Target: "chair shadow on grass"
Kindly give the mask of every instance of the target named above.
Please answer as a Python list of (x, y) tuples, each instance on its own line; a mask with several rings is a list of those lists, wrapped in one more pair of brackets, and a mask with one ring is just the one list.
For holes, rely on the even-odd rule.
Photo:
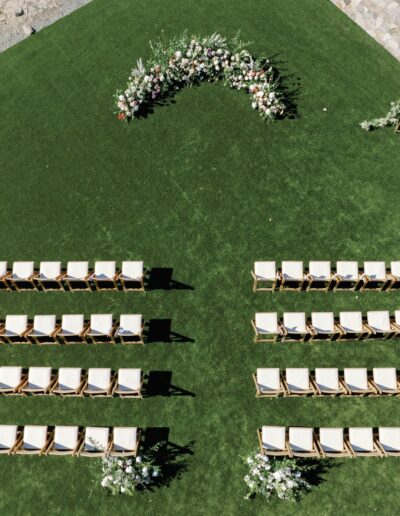
[(152, 268), (149, 272), (146, 285), (146, 290), (194, 290), (194, 287), (191, 286), (173, 279), (173, 268)]
[(194, 339), (188, 337), (171, 330), (172, 320), (170, 319), (150, 319), (147, 329), (145, 332), (146, 343), (160, 342), (177, 343), (191, 343), (195, 342)]
[[(144, 437), (142, 445), (143, 451), (150, 456), (154, 453), (153, 457), (155, 462), (161, 469), (161, 477), (152, 480), (152, 484), (156, 487), (169, 486), (173, 480), (178, 479), (188, 469), (187, 458), (194, 455), (193, 449), (194, 445), (194, 440), (182, 446), (172, 442), (169, 439), (169, 427), (148, 427), (144, 432)], [(155, 446), (159, 446), (156, 451), (151, 450)]]
[(176, 386), (172, 384), (172, 371), (150, 371), (147, 377), (147, 381), (145, 387), (143, 396), (146, 398), (148, 397), (165, 396), (163, 397), (180, 396), (186, 396), (195, 397), (194, 393)]
[[(315, 487), (319, 485), (325, 481), (325, 478), (323, 476), (327, 471), (335, 467), (339, 467), (338, 458), (324, 458), (320, 459), (312, 458), (297, 458), (298, 464), (307, 468), (302, 475), (304, 479), (310, 484), (311, 488)], [(342, 460), (348, 460), (347, 458)]]

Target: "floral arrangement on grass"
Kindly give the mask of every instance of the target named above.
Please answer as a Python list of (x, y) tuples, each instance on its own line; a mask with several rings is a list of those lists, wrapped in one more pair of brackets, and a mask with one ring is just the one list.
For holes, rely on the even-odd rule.
[(310, 465), (303, 464), (295, 459), (287, 458), (270, 458), (257, 452), (254, 452), (244, 460), (250, 471), (244, 476), (244, 480), (248, 488), (248, 492), (245, 498), (249, 499), (257, 495), (263, 496), (269, 501), (274, 495), (283, 500), (289, 500), (296, 501), (300, 496), (302, 492), (308, 491), (312, 488), (308, 481), (303, 478), (304, 473), (311, 469)]
[[(108, 456), (101, 459), (101, 486), (106, 490), (108, 494), (114, 495), (123, 494), (132, 496), (138, 490), (145, 490), (151, 488), (152, 484), (159, 481), (161, 474), (161, 468), (155, 464), (155, 460), (152, 454), (143, 454), (136, 457), (121, 458)], [(153, 449), (152, 451), (158, 451)]]
[(385, 117), (381, 118), (374, 119), (369, 121), (364, 121), (360, 123), (361, 128), (367, 131), (369, 131), (376, 128), (380, 128), (388, 126), (395, 126), (395, 131), (400, 133), (400, 100), (391, 103), (391, 107), (389, 111)]
[(241, 42), (238, 35), (229, 41), (218, 33), (203, 37), (195, 36), (189, 37), (186, 32), (173, 39), (166, 45), (160, 41), (155, 44), (150, 43), (152, 54), (145, 65), (140, 58), (130, 75), (126, 89), (115, 94), (116, 108), (115, 112), (119, 119), (129, 121), (141, 115), (146, 108), (183, 87), (198, 84), (204, 81), (213, 82), (221, 80), (232, 88), (245, 91), (250, 95), (252, 108), (259, 112), (262, 119), (273, 120), (284, 115), (287, 109), (284, 102), (284, 95), (280, 84), (278, 72), (269, 59), (258, 59), (253, 57), (249, 51), (244, 48), (245, 44)]

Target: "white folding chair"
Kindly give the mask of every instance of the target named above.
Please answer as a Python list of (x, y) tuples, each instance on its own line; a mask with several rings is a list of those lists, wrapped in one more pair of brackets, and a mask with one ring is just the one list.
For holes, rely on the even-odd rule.
[(34, 280), (37, 274), (34, 268), (34, 261), (19, 261), (13, 263), (11, 274), (7, 278), (9, 282), (17, 291), (24, 290), (37, 290), (36, 285)]
[(282, 267), (280, 277), (280, 290), (286, 290), (301, 291), (302, 289), (305, 277), (304, 276), (304, 269), (302, 261), (282, 261)]
[(277, 286), (277, 280), (278, 278), (276, 268), (276, 261), (255, 261), (254, 264), (254, 269), (251, 273), (253, 278), (253, 292), (260, 291), (274, 291)]
[(87, 427), (84, 434), (84, 439), (82, 443), (78, 452), (78, 456), (95, 457), (108, 456), (111, 447), (110, 434), (109, 428), (105, 427)]
[(63, 314), (62, 317), (61, 323), (58, 330), (56, 334), (57, 339), (64, 344), (77, 343), (86, 343), (85, 333), (88, 328), (88, 324), (85, 322), (83, 314)]
[(378, 430), (378, 444), (382, 452), (386, 456), (400, 456), (400, 427), (380, 427)]
[(22, 438), (16, 447), (14, 453), (20, 454), (43, 455), (46, 451), (52, 437), (52, 433), (49, 431), (47, 426), (28, 425), (24, 427), (23, 432)]
[(0, 425), (0, 454), (5, 454), (9, 455), (13, 454), (15, 450), (22, 438), (22, 433), (18, 431), (18, 427), (15, 425)]
[(115, 333), (115, 337), (118, 337), (123, 344), (132, 343), (140, 344), (144, 344), (143, 335), (143, 330), (144, 328), (142, 314), (121, 314), (120, 317), (119, 325)]
[(110, 368), (88, 368), (88, 378), (84, 386), (82, 391), (84, 395), (95, 396), (111, 396), (113, 387), (114, 379), (112, 372)]
[(376, 290), (381, 291), (389, 284), (390, 280), (389, 276), (386, 272), (386, 265), (384, 261), (365, 261), (364, 264), (364, 271), (362, 275), (362, 285), (361, 290)]
[(318, 446), (320, 450), (321, 455), (323, 458), (328, 457), (347, 457), (351, 458), (352, 454), (347, 441), (344, 437), (344, 432), (343, 428), (329, 428), (321, 427), (319, 430)]
[(59, 328), (59, 326), (56, 321), (56, 315), (35, 315), (34, 318), (33, 326), (27, 334), (29, 341), (37, 345), (52, 344), (59, 343), (56, 338), (56, 334)]
[(121, 397), (128, 397), (141, 398), (143, 397), (141, 392), (142, 388), (143, 381), (143, 377), (141, 369), (135, 368), (120, 368), (118, 371), (117, 381), (115, 383), (112, 394), (115, 394)]
[(262, 429), (257, 430), (261, 454), (265, 455), (278, 456), (291, 456), (290, 451), (286, 434), (286, 428), (279, 426), (263, 426)]
[(400, 384), (398, 380), (397, 375), (396, 368), (388, 367), (390, 368), (373, 368), (373, 376), (371, 382), (379, 395), (395, 395), (400, 394)]
[(357, 290), (360, 284), (361, 280), (361, 276), (359, 272), (358, 261), (336, 261), (336, 271), (333, 278), (335, 282), (334, 291), (339, 290)]
[(22, 367), (8, 366), (0, 366), (0, 393), (9, 395), (14, 394), (19, 394), (19, 390), (26, 381), (26, 375), (22, 373)]
[(95, 286), (96, 290), (117, 290), (117, 278), (118, 274), (116, 268), (116, 261), (96, 261), (95, 264), (94, 273), (91, 279)]
[(255, 319), (251, 321), (253, 329), (255, 333), (254, 342), (276, 342), (278, 338), (282, 336), (282, 327), (278, 321), (278, 317), (276, 311), (271, 313), (255, 313)]
[(319, 451), (317, 446), (313, 428), (297, 427), (289, 427), (289, 444), (292, 456), (297, 457), (319, 457)]
[(5, 290), (10, 291), (11, 289), (8, 280), (10, 273), (8, 270), (8, 265), (7, 261), (0, 261), (0, 290)]
[(112, 444), (110, 450), (110, 456), (136, 456), (139, 447), (140, 437), (140, 430), (135, 427), (114, 427), (113, 431), (113, 435)]
[(337, 368), (315, 368), (315, 375), (314, 386), (316, 390), (317, 395), (322, 396), (327, 395), (332, 396), (343, 395), (347, 394), (347, 391), (343, 384), (342, 380), (339, 377), (339, 373)]
[(71, 291), (80, 290), (91, 290), (90, 280), (93, 274), (93, 272), (89, 270), (89, 261), (69, 261), (67, 264), (67, 268), (65, 276), (63, 277), (63, 281), (67, 287), (67, 289)]
[(143, 261), (123, 261), (122, 263), (121, 272), (118, 277), (118, 281), (119, 280), (124, 291), (125, 290), (135, 290), (144, 291), (144, 272)]
[(56, 377), (52, 373), (51, 367), (30, 367), (28, 371), (28, 375), (27, 379), (24, 384), (20, 387), (19, 392), (22, 394), (50, 394), (51, 389), (56, 381)]
[(382, 311), (367, 311), (367, 325), (370, 332), (370, 337), (376, 339), (382, 339), (384, 340), (392, 337), (393, 333), (397, 333), (397, 329), (393, 325), (390, 320), (389, 311), (386, 310)]
[(371, 332), (362, 319), (362, 313), (358, 311), (350, 311), (346, 312), (339, 312), (339, 326), (341, 333), (339, 340), (359, 340), (365, 338), (369, 336)]
[(29, 342), (26, 335), (30, 330), (32, 326), (30, 323), (28, 325), (28, 319), (27, 315), (7, 315), (6, 317), (4, 326), (1, 327), (0, 337), (2, 341), (10, 344), (19, 343), (25, 343)]
[(311, 312), (311, 320), (308, 324), (311, 336), (310, 340), (315, 341), (320, 341), (327, 340), (331, 341), (336, 339), (340, 336), (341, 332), (339, 326), (335, 322), (335, 320), (333, 312)]
[(295, 396), (309, 395), (315, 394), (315, 390), (311, 381), (310, 382), (309, 368), (286, 368), (285, 376), (283, 381), (286, 391), (288, 395)]
[(353, 456), (382, 456), (383, 454), (379, 447), (377, 440), (373, 434), (373, 429), (369, 427), (350, 427), (349, 430), (349, 443)]
[(283, 332), (282, 341), (285, 342), (293, 341), (304, 342), (306, 338), (310, 336), (311, 332), (309, 328), (306, 323), (306, 318), (304, 312), (284, 312), (283, 317), (283, 321), (282, 330)]
[(62, 280), (65, 275), (61, 269), (61, 261), (45, 261), (40, 263), (39, 272), (34, 279), (38, 286), (42, 290), (64, 290)]
[(46, 451), (46, 455), (70, 455), (75, 456), (82, 442), (83, 434), (80, 434), (78, 426), (55, 426), (54, 435)]
[(391, 264), (389, 278), (389, 283), (388, 290), (396, 290), (400, 289), (400, 261), (392, 261)]
[(256, 388), (256, 397), (275, 397), (281, 395), (286, 395), (285, 390), (281, 379), (280, 372), (279, 368), (257, 368), (256, 373), (252, 375)]
[(104, 342), (115, 344), (114, 336), (115, 326), (112, 314), (92, 314), (90, 318), (90, 323), (88, 328), (85, 333), (85, 338), (89, 338), (90, 341), (95, 344), (99, 343)]
[(85, 384), (86, 379), (82, 375), (82, 369), (77, 367), (69, 368), (71, 367), (62, 367), (58, 369), (58, 374), (55, 382), (51, 390), (51, 394), (59, 395), (63, 396), (67, 395), (72, 396), (82, 396), (82, 389)]
[(333, 277), (331, 267), (331, 261), (310, 261), (309, 264), (308, 274), (306, 275), (307, 287), (307, 291), (314, 290), (327, 291), (331, 289), (332, 285), (332, 281)]
[(376, 389), (368, 378), (367, 369), (365, 368), (344, 368), (344, 385), (348, 391), (348, 395), (353, 395), (364, 396), (370, 394), (376, 394)]

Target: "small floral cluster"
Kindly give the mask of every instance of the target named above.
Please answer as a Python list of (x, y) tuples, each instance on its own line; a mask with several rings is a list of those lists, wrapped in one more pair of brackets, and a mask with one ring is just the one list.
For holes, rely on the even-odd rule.
[(375, 128), (380, 128), (393, 125), (396, 126), (396, 130), (398, 130), (400, 125), (400, 100), (391, 103), (391, 107), (389, 111), (385, 117), (381, 118), (374, 119), (369, 121), (364, 121), (360, 123), (361, 128), (367, 131), (369, 131)]
[(286, 108), (277, 72), (268, 59), (256, 59), (245, 48), (237, 36), (230, 41), (218, 34), (214, 34), (203, 38), (196, 36), (189, 37), (185, 34), (172, 40), (166, 47), (160, 42), (151, 46), (152, 55), (146, 65), (140, 60), (132, 71), (125, 91), (116, 92), (116, 113), (119, 119), (130, 120), (139, 115), (143, 108), (181, 88), (205, 81), (211, 82), (221, 80), (232, 88), (245, 91), (250, 95), (252, 106), (264, 119), (273, 120), (285, 114)]
[(275, 493), (281, 500), (297, 500), (303, 491), (308, 491), (311, 487), (309, 483), (303, 478), (303, 471), (307, 469), (294, 459), (284, 458), (270, 458), (254, 451), (245, 461), (249, 469), (249, 473), (245, 475), (244, 480), (248, 488), (246, 499), (259, 495), (263, 496), (269, 500)]
[(161, 472), (159, 467), (155, 465), (153, 460), (143, 455), (131, 458), (106, 457), (101, 459), (101, 477), (102, 475), (101, 485), (109, 494), (114, 495), (122, 494), (131, 495), (138, 489), (148, 489), (155, 480), (160, 476)]

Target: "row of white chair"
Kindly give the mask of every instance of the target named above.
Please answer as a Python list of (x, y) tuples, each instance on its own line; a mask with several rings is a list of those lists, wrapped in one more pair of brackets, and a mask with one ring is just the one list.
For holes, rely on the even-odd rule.
[(258, 368), (253, 376), (256, 388), (256, 397), (297, 396), (362, 396), (373, 395), (377, 396), (390, 395), (400, 395), (400, 378), (397, 374), (396, 368), (387, 367), (383, 368), (373, 368), (369, 375), (367, 368), (344, 368), (342, 376), (337, 368), (317, 368), (310, 374), (309, 368), (286, 368), (282, 376), (279, 368)]
[(121, 368), (115, 373), (109, 368), (89, 368), (86, 372), (79, 368), (63, 367), (55, 371), (50, 367), (29, 367), (27, 374), (20, 366), (0, 366), (0, 394), (9, 395), (25, 395), (29, 394), (36, 395), (85, 396), (113, 396), (142, 398), (143, 375), (141, 369), (133, 368)]
[(19, 454), (42, 455), (65, 455), (93, 457), (106, 456), (136, 456), (140, 441), (140, 430), (136, 427), (115, 427), (111, 429), (107, 427), (88, 427), (81, 429), (77, 426), (56, 426), (52, 428), (47, 426), (29, 425), (20, 428), (16, 425), (0, 425), (0, 453), (10, 455)]
[(332, 312), (312, 312), (311, 317), (307, 318), (305, 312), (284, 312), (281, 321), (276, 312), (255, 313), (255, 319), (251, 321), (255, 333), (254, 342), (274, 342), (279, 339), (284, 342), (289, 341), (349, 340), (398, 338), (400, 334), (400, 310), (395, 310), (393, 317), (387, 310), (380, 311), (368, 311), (365, 319), (360, 311), (352, 311), (340, 312), (337, 319)]
[(253, 278), (253, 291), (299, 290), (330, 290), (334, 291), (344, 289), (349, 290), (388, 290), (400, 288), (400, 261), (394, 261), (390, 263), (390, 268), (387, 270), (385, 261), (365, 261), (360, 269), (357, 261), (336, 261), (336, 267), (332, 268), (330, 261), (310, 261), (307, 269), (304, 268), (302, 261), (283, 261), (281, 268), (277, 268), (275, 261), (255, 261), (254, 269), (251, 273)]
[(77, 290), (96, 290), (111, 289), (116, 290), (120, 285), (123, 290), (144, 290), (144, 274), (143, 261), (123, 261), (119, 270), (115, 261), (96, 261), (93, 269), (89, 267), (89, 261), (69, 261), (64, 269), (60, 261), (46, 261), (40, 262), (39, 267), (35, 269), (35, 263), (31, 261), (14, 261), (10, 270), (6, 261), (0, 261), (0, 285), (7, 290), (66, 290), (70, 291)]
[(142, 314), (121, 314), (118, 323), (114, 321), (112, 314), (91, 314), (89, 322), (85, 322), (84, 314), (64, 314), (58, 323), (56, 315), (35, 315), (31, 324), (27, 315), (7, 315), (4, 323), (0, 323), (0, 342), (7, 343), (57, 344), (66, 344), (74, 342), (89, 342), (93, 343), (108, 342), (114, 344), (117, 340), (123, 343), (144, 343), (143, 336), (144, 325)]
[(341, 457), (374, 456), (382, 457), (393, 456), (400, 456), (400, 427), (381, 427), (376, 431), (370, 427), (351, 427), (347, 429), (323, 427), (319, 428), (317, 432), (312, 428), (302, 427), (290, 427), (288, 433), (286, 427), (274, 426), (264, 426), (257, 431), (262, 455), (298, 457), (314, 457), (318, 458), (333, 457)]

